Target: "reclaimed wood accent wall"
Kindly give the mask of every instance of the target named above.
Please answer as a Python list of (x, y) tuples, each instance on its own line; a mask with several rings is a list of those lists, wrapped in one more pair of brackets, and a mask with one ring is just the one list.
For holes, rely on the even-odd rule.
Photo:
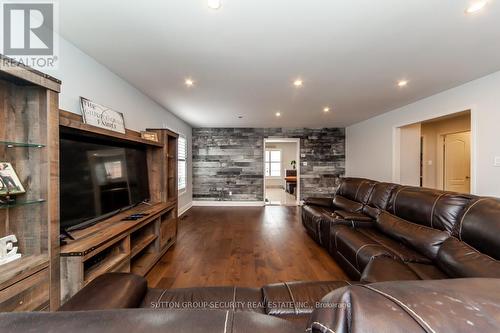
[(334, 178), (345, 174), (345, 128), (321, 128), (317, 129), (301, 128), (193, 128), (193, 201), (263, 201), (263, 150), (264, 138), (299, 138), (301, 158), (300, 174), (301, 190), (301, 198), (331, 194), (334, 186)]

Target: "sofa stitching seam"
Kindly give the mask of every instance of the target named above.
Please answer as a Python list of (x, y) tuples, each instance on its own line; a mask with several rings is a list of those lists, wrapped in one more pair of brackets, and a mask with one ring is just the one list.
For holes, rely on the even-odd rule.
[(433, 205), (431, 212), (431, 216), (430, 223), (431, 227), (433, 227), (433, 222), (435, 209), (437, 205), (437, 204), (441, 198), (445, 195), (447, 194), (445, 193), (443, 193), (437, 197)]
[(299, 313), (297, 309), (297, 308), (294, 297), (293, 298), (293, 293), (288, 283), (286, 282), (284, 282), (284, 284), (286, 287), (289, 293), (294, 309), (295, 314), (298, 315)]
[[(362, 285), (362, 287), (366, 288), (375, 292), (387, 298), (392, 301), (398, 305), (407, 313), (418, 323), (422, 326), (426, 326), (422, 327), (425, 331), (435, 333), (437, 332), (419, 315), (413, 310), (409, 307), (406, 304), (395, 297), (389, 294), (379, 290), (371, 286), (366, 285)], [(428, 330), (424, 328), (426, 327), (429, 329)], [(418, 321), (420, 320), (421, 322)]]
[[(321, 327), (322, 328), (328, 330), (326, 331), (332, 333), (336, 333), (335, 331), (323, 324), (319, 322), (314, 322), (313, 321), (312, 326), (317, 325)], [(312, 332), (312, 327), (311, 330)]]
[(471, 205), (469, 207), (466, 211), (462, 217), (460, 221), (459, 227), (459, 231), (458, 235), (460, 240), (462, 240), (462, 232), (463, 222), (466, 216), (475, 205), (482, 201), (486, 200), (488, 198), (483, 198), (478, 200)]
[(351, 265), (353, 264), (349, 262), (343, 254), (338, 251), (335, 252), (342, 257), (351, 267), (355, 269), (357, 273), (361, 275), (361, 272), (353, 265)]
[(355, 257), (356, 261), (356, 265), (359, 271), (360, 268), (359, 267), (358, 256), (360, 251), (364, 248), (370, 246), (380, 246), (380, 244), (365, 244), (361, 246), (356, 252)]

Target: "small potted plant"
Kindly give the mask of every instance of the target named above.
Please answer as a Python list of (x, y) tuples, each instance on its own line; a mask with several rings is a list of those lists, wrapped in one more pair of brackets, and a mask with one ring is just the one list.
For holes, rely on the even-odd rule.
[(293, 159), (290, 163), (293, 169), (295, 170), (296, 168), (296, 161), (294, 160)]

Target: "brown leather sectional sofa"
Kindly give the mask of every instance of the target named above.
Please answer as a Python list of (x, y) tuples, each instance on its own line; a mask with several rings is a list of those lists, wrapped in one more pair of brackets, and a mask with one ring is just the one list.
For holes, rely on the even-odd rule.
[(500, 199), (481, 197), (373, 181), (359, 178), (344, 178), (334, 198), (314, 198), (308, 199), (302, 209), (302, 221), (308, 233), (332, 255), (352, 279), (369, 283), (385, 281), (426, 280), (477, 277), (500, 278)]
[(99, 277), (84, 288), (71, 299), (56, 313), (0, 313), (0, 332), (47, 332), (62, 333), (133, 332), (220, 333), (224, 332), (243, 333), (284, 333), (307, 332), (320, 333), (413, 332), (500, 332), (500, 279), (477, 278), (419, 281), (402, 281), (367, 284), (350, 284), (346, 282), (304, 282), (282, 283), (259, 288), (218, 287), (163, 290), (148, 288), (144, 278), (128, 273), (110, 273)]
[(110, 273), (98, 277), (62, 306), (58, 313), (0, 313), (0, 332), (121, 332), (130, 331), (153, 332), (278, 332), (349, 333), (382, 332), (500, 332), (500, 200), (377, 182), (365, 179), (345, 178), (334, 198), (309, 198), (302, 209), (302, 221), (308, 233), (332, 254), (354, 281), (320, 281), (277, 283), (259, 288), (219, 287), (163, 290), (148, 288), (145, 278), (125, 273)]

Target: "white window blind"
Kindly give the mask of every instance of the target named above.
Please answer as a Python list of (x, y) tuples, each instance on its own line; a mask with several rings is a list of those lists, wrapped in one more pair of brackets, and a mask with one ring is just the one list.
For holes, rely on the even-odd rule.
[(281, 175), (281, 150), (266, 150), (265, 153), (265, 176), (278, 177), (282, 176)]
[(178, 191), (183, 193), (186, 189), (187, 179), (187, 145), (186, 138), (182, 136), (179, 136), (178, 141)]

